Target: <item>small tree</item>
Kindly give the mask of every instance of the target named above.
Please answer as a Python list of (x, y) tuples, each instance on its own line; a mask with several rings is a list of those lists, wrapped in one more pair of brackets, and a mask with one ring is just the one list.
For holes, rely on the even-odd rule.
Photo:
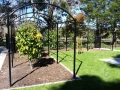
[(23, 55), (28, 55), (29, 60), (30, 62), (30, 66), (32, 66), (32, 61), (31, 63), (32, 60), (40, 57), (40, 52), (42, 49), (42, 45), (43, 47), (42, 42), (42, 37), (41, 33), (37, 30), (36, 25), (35, 23), (31, 22), (27, 22), (23, 24), (22, 24), (18, 30), (17, 34), (16, 35), (16, 43), (17, 41), (16, 45), (18, 49), (17, 49), (21, 56), (22, 55), (25, 56)]

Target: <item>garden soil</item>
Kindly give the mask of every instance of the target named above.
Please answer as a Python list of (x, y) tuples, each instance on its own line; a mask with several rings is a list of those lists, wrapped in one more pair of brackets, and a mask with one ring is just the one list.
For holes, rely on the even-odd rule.
[[(12, 86), (11, 88), (20, 87), (34, 85), (38, 84), (42, 84), (47, 83), (60, 81), (67, 80), (71, 80), (73, 76), (73, 75), (60, 64), (57, 64), (54, 60), (54, 59), (48, 56), (44, 57), (43, 57), (39, 60), (38, 61), (38, 62), (34, 64), (34, 68), (32, 69), (30, 68), (28, 60), (28, 57), (26, 56), (20, 58), (20, 55), (17, 53), (14, 54), (14, 59), (13, 66), (11, 71), (12, 81)], [(9, 85), (9, 72), (8, 59), (8, 55), (7, 55), (2, 68), (0, 71), (0, 90), (5, 89), (6, 89), (10, 88)], [(42, 61), (42, 63), (41, 65), (39, 61)], [(46, 62), (47, 60), (47, 63), (44, 63), (44, 61)]]

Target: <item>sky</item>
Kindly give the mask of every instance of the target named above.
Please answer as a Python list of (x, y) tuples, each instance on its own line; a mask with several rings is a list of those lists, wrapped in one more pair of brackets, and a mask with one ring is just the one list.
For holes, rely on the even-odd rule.
[[(73, 13), (73, 17), (80, 13), (83, 13), (84, 15), (84, 10), (83, 12), (80, 8), (83, 6), (79, 4), (74, 5), (76, 6), (72, 6), (72, 9), (71, 9)], [(66, 16), (59, 16), (62, 14), (59, 13), (59, 9), (58, 11), (53, 13), (53, 15), (57, 14), (58, 17), (61, 17), (62, 21), (62, 22), (66, 21)], [(12, 1), (12, 5), (15, 5), (15, 3), (16, 5), (15, 0), (9, 0), (11, 3)], [(30, 17), (34, 15), (33, 14), (29, 14), (26, 16)], [(27, 11), (30, 12), (32, 12), (32, 9), (29, 8)], [(80, 0), (71, 0), (69, 1), (74, 2), (78, 1)], [(88, 25), (92, 25), (94, 24), (90, 23), (88, 24), (86, 21), (85, 23)], [(8, 1), (8, 0), (5, 0), (7, 1)], [(95, 26), (96, 25), (94, 25), (94, 26)]]
[[(80, 11), (80, 6), (78, 5), (76, 5), (72, 7), (72, 11), (74, 14), (73, 15), (75, 16), (79, 13), (83, 13), (81, 9)], [(52, 14), (54, 15), (58, 15), (56, 16), (61, 17), (62, 21), (62, 22), (66, 21), (66, 16), (62, 15), (64, 16), (61, 16), (62, 12), (61, 14), (60, 10), (55, 10), (57, 11)], [(31, 12), (32, 12), (32, 8), (30, 8), (26, 11)], [(33, 16), (33, 14), (29, 14), (26, 16), (30, 16), (28, 17)], [(65, 13), (64, 12), (64, 14), (65, 14)]]

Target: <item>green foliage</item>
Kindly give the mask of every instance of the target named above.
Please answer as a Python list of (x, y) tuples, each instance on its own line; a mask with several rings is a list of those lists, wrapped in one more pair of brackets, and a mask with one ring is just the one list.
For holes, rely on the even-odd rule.
[(92, 48), (92, 45), (94, 41), (95, 38), (94, 31), (88, 31), (87, 37), (87, 41)]
[(118, 27), (118, 30), (116, 32), (117, 38), (120, 39), (120, 27)]
[(76, 37), (77, 45), (78, 52), (81, 52), (82, 50), (82, 38), (78, 37)]
[(23, 55), (28, 55), (30, 59), (39, 58), (40, 56), (40, 52), (42, 48), (42, 37), (41, 33), (37, 30), (36, 25), (36, 24), (31, 22), (27, 22), (23, 24), (22, 24), (18, 30), (18, 31), (15, 38), (16, 38), (16, 43), (17, 41), (16, 45), (20, 54)]
[(69, 9), (69, 6), (67, 2), (63, 1), (60, 3), (60, 5), (61, 7), (67, 10)]
[(49, 38), (48, 35), (48, 30), (46, 30), (43, 34), (43, 42), (45, 46), (48, 45), (48, 39), (49, 41), (49, 45), (51, 49), (55, 49), (56, 48), (56, 44), (57, 40), (56, 37), (57, 33), (56, 30), (50, 30), (49, 33)]
[(68, 35), (70, 35), (69, 39), (70, 37), (70, 41), (69, 41), (71, 49), (72, 48), (74, 48), (74, 34), (72, 33)]
[(36, 2), (44, 2), (44, 0), (33, 0)]
[(86, 6), (83, 8), (86, 14), (89, 18), (88, 17), (89, 20), (93, 19), (94, 20), (98, 20), (95, 22), (99, 23), (103, 23), (106, 22), (113, 23), (117, 21), (118, 20), (119, 20), (120, 13), (119, 12), (120, 3), (119, 0), (91, 0), (93, 1), (85, 0), (81, 0), (81, 3), (85, 4)]
[(101, 44), (101, 48), (102, 47), (106, 48), (108, 46), (106, 44), (102, 42)]
[(67, 36), (65, 35), (70, 36), (70, 34), (74, 33), (73, 30), (74, 32), (74, 28), (72, 24), (66, 24), (66, 26), (64, 27), (62, 27), (62, 32), (61, 30), (62, 36)]
[(94, 33), (92, 32), (88, 32), (87, 36), (88, 40), (89, 43), (93, 43), (94, 41)]

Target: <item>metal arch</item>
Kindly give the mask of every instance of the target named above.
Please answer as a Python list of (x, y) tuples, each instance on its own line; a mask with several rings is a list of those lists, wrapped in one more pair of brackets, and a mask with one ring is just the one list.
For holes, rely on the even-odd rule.
[[(45, 22), (38, 18), (34, 18), (40, 22), (42, 22), (46, 24)], [(25, 21), (23, 20), (17, 20), (19, 21), (15, 21), (18, 22), (20, 21), (20, 23), (23, 22)], [(25, 17), (29, 19), (30, 18), (32, 17)], [(15, 25), (19, 25), (19, 22), (18, 24)], [(22, 19), (22, 18), (21, 17), (21, 19)], [(28, 19), (28, 21), (29, 21), (29, 20)], [(37, 23), (37, 22), (36, 21), (36, 23)], [(15, 22), (14, 22), (14, 23), (15, 23)]]
[(70, 18), (71, 16), (74, 21), (75, 19), (68, 11), (64, 9), (59, 6), (52, 4), (48, 3), (44, 3), (40, 2), (38, 3), (27, 3), (26, 5), (26, 2), (23, 6), (19, 7), (9, 14), (10, 15), (14, 14), (13, 13), (26, 6), (28, 6), (36, 4), (45, 4), (53, 6), (58, 8), (62, 10), (68, 14), (69, 14)]
[[(34, 19), (39, 19), (37, 20), (44, 22), (45, 23), (47, 23), (38, 18), (34, 18)], [(16, 22), (17, 22), (21, 21), (21, 20), (15, 21), (16, 20), (11, 20)], [(28, 18), (32, 18), (34, 17), (25, 17)], [(24, 18), (20, 18), (22, 19)], [(23, 21), (24, 21), (23, 19), (22, 22)], [(19, 17), (18, 16), (18, 18), (19, 18)]]
[[(68, 22), (72, 21), (74, 25), (74, 57), (73, 61), (74, 59), (73, 64), (73, 78), (76, 78), (76, 71), (75, 73), (76, 69), (75, 71), (76, 65), (76, 19), (66, 10), (65, 10), (62, 8), (56, 5), (48, 3), (30, 3), (26, 4), (26, 2), (23, 6), (19, 7), (12, 12), (10, 14), (8, 11), (7, 16), (8, 17), (7, 20), (8, 33), (9, 35), (8, 34), (9, 42), (10, 45), (10, 35), (9, 37), (10, 33), (9, 27), (10, 23), (10, 16), (12, 15), (20, 9), (26, 7), (24, 6), (28, 6), (36, 4), (44, 4), (53, 6), (58, 8), (59, 9), (60, 9), (67, 13), (68, 15), (69, 16), (73, 19)], [(10, 53), (10, 49), (11, 49), (9, 44), (9, 53), (8, 51), (9, 55), (9, 58), (8, 56), (9, 60), (9, 80), (10, 86), (12, 86), (12, 82), (11, 73), (11, 64)], [(66, 22), (61, 22), (64, 23)], [(57, 23), (57, 22), (56, 21), (56, 23)], [(48, 31), (49, 31), (49, 30), (48, 29)], [(58, 42), (58, 41), (57, 40), (57, 42)], [(58, 46), (58, 45), (57, 44), (57, 46)]]
[[(17, 21), (14, 20), (16, 19), (19, 18), (27, 14), (30, 14), (34, 12), (24, 13), (24, 14), (22, 14), (14, 18), (14, 19), (11, 20), (11, 22), (15, 23), (16, 22), (20, 21), (20, 20), (17, 20)], [(35, 17), (35, 19), (38, 19), (39, 21), (41, 21), (46, 24), (47, 23), (41, 20), (40, 20), (40, 18), (37, 18)], [(33, 18), (33, 16), (30, 17), (25, 17), (25, 18)], [(42, 14), (47, 16), (46, 14)], [(21, 19), (23, 19), (22, 17)], [(23, 21), (24, 21), (24, 20)], [(15, 21), (15, 22), (14, 21)]]
[[(25, 13), (16, 17), (11, 21), (13, 21), (18, 18), (24, 15), (34, 13), (32, 12), (28, 12), (30, 13)], [(39, 14), (41, 14), (40, 12)], [(45, 15), (44, 13), (43, 15)], [(47, 16), (47, 15), (46, 14), (46, 16)]]

